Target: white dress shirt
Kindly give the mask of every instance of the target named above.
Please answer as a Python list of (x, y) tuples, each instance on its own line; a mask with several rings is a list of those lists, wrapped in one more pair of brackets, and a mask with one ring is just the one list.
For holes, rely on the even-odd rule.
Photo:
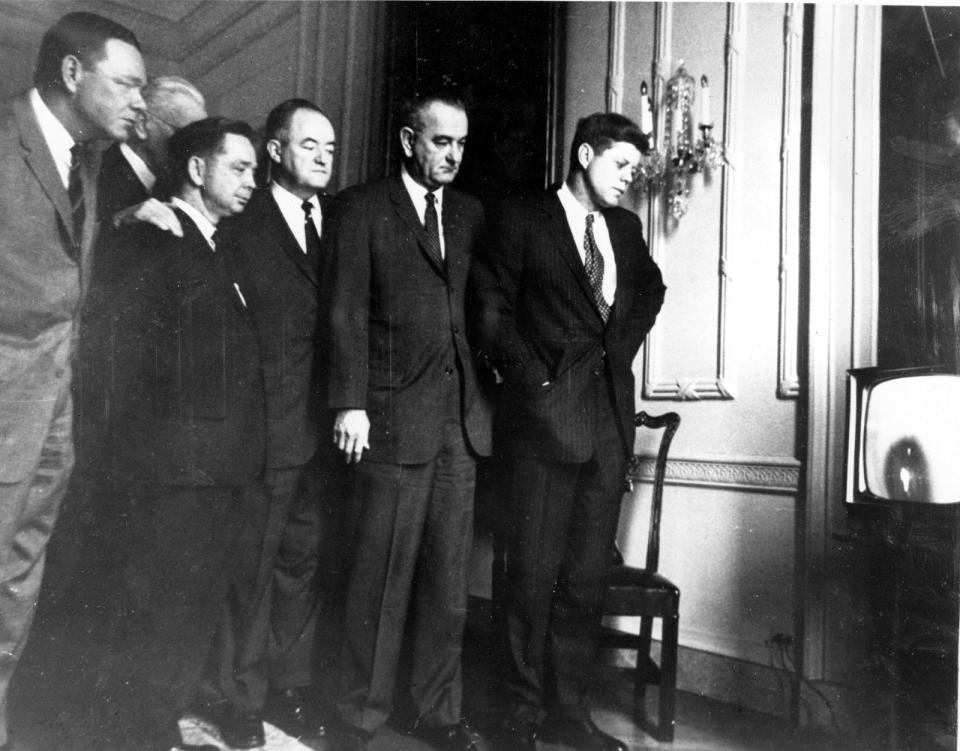
[(63, 185), (66, 190), (69, 184), (69, 175), (72, 157), (71, 150), (76, 142), (62, 124), (43, 101), (36, 88), (30, 88), (29, 93), (29, 100), (39, 124), (41, 132), (49, 148)]
[(445, 257), (445, 247), (442, 212), (443, 194), (443, 187), (430, 191), (412, 178), (404, 165), (401, 168), (401, 176), (405, 187), (412, 201), (421, 224), (425, 225), (426, 199), (426, 194), (431, 191), (435, 197), (435, 205), (437, 210), (441, 257)]
[(155, 175), (143, 159), (126, 143), (121, 143), (119, 147), (122, 154), (141, 183), (145, 188), (148, 194), (151, 194), (157, 179)]
[[(302, 205), (304, 201), (274, 181), (270, 185), (271, 194), (287, 224), (297, 241), (302, 252), (307, 253), (305, 222), (305, 216)], [(317, 231), (318, 237), (322, 237), (322, 213), (317, 195), (312, 195), (309, 200), (313, 207), (311, 214), (311, 219)]]
[(602, 213), (598, 211), (590, 212), (578, 201), (564, 182), (557, 192), (576, 246), (582, 262), (586, 262), (584, 244), (587, 214), (592, 213), (594, 217), (593, 226), (593, 235), (604, 263), (602, 287), (603, 296), (607, 303), (612, 306), (615, 300), (616, 284), (616, 262), (607, 226)]

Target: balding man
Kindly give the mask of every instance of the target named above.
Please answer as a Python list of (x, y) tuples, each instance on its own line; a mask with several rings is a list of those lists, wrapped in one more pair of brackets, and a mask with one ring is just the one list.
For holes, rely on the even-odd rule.
[(48, 30), (41, 41), (32, 90), (0, 106), (0, 750), (10, 749), (6, 723), (6, 693), (30, 627), (44, 567), (46, 549), (73, 466), (71, 358), (78, 314), (86, 285), (98, 226), (96, 177), (100, 158), (88, 145), (97, 140), (127, 140), (144, 105), (141, 92), (146, 76), (137, 38), (130, 30), (108, 19), (89, 13), (69, 13)]

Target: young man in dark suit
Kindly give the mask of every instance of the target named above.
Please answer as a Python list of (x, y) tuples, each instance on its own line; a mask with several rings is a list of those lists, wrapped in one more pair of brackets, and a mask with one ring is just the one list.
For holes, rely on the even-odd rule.
[(332, 173), (336, 137), (331, 123), (316, 105), (304, 99), (290, 99), (276, 106), (267, 116), (263, 154), (268, 181), (255, 192), (244, 214), (225, 224), (225, 250), (248, 280), (247, 299), (258, 333), (263, 360), (267, 410), (267, 451), (265, 471), (257, 483), (257, 513), (247, 520), (236, 575), (220, 627), (218, 684), (229, 706), (219, 726), (225, 741), (234, 749), (263, 746), (264, 710), (269, 721), (296, 737), (320, 735), (324, 729), (310, 688), (319, 604), (317, 574), (320, 552), (322, 503), (330, 504), (330, 421), (322, 393), (324, 354), (320, 337), (322, 301), (323, 220), (330, 206), (325, 190)]
[(240, 531), (254, 507), (251, 486), (263, 467), (265, 448), (265, 409), (259, 343), (245, 295), (246, 283), (218, 245), (217, 227), (222, 219), (241, 213), (253, 192), (256, 157), (248, 124), (209, 117), (179, 130), (168, 145), (180, 184), (171, 200), (183, 230), (183, 238), (149, 225), (129, 230), (143, 261), (126, 286), (120, 317), (120, 339), (125, 357), (118, 362), (118, 460), (142, 490), (134, 520), (139, 552), (126, 571), (131, 601), (142, 617), (142, 632), (133, 627), (129, 645), (134, 679), (129, 719), (138, 749), (184, 748), (176, 723), (181, 713), (192, 705), (232, 574)]
[(96, 177), (100, 161), (94, 142), (100, 139), (126, 140), (144, 104), (140, 93), (146, 78), (138, 41), (131, 31), (105, 18), (89, 13), (70, 13), (59, 20), (43, 37), (34, 76), (34, 88), (0, 107), (0, 509), (0, 735), (0, 750), (9, 748), (6, 712), (7, 689), (30, 630), (44, 567), (46, 549), (73, 466), (71, 363), (79, 311), (86, 289), (98, 227)]
[(634, 123), (621, 115), (599, 113), (580, 120), (573, 140), (566, 183), (543, 196), (506, 205), (494, 227), (492, 240), (477, 265), (472, 283), (480, 304), (476, 320), (485, 356), (503, 379), (497, 437), (503, 453), (512, 459), (512, 526), (508, 542), (506, 624), (512, 670), (507, 682), (512, 706), (508, 727), (511, 748), (533, 749), (534, 735), (582, 750), (625, 751), (626, 745), (601, 731), (591, 720), (587, 692), (594, 660), (605, 574), (611, 558), (628, 458), (633, 450), (634, 381), (631, 364), (662, 305), (665, 290), (659, 269), (649, 256), (638, 216), (616, 205), (633, 180), (646, 140)]
[(352, 503), (359, 518), (348, 577), (339, 711), (359, 748), (390, 717), (404, 629), (408, 629), (412, 647), (410, 695), (417, 718), (415, 732), (435, 748), (465, 751), (478, 748), (482, 739), (461, 718), (462, 680), (460, 657), (467, 602), (467, 571), (471, 549), (476, 456), (490, 453), (489, 413), (478, 387), (474, 361), (466, 336), (464, 295), (469, 266), (481, 238), (484, 214), (478, 202), (450, 187), (460, 166), (469, 123), (460, 100), (435, 96), (415, 102), (402, 115), (398, 134), (404, 159), (400, 175), (347, 190), (338, 195), (332, 226), (330, 407), (336, 412), (333, 439), (352, 468)]

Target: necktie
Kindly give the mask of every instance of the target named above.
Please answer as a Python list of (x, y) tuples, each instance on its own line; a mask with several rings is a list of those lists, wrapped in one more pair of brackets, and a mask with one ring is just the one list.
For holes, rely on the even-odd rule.
[(425, 196), (426, 203), (425, 220), (424, 224), (426, 233), (428, 253), (442, 266), (443, 264), (439, 231), (439, 221), (435, 202), (437, 197), (431, 192), (427, 192)]
[(71, 161), (68, 179), (68, 193), (71, 209), (73, 228), (73, 235), (75, 243), (75, 248), (79, 248), (81, 243), (85, 214), (85, 210), (81, 172), (81, 157), (83, 148), (81, 144), (75, 144), (71, 149)]
[(305, 217), (305, 236), (306, 254), (310, 257), (315, 259), (319, 257), (320, 251), (320, 237), (312, 217), (313, 204), (310, 200), (306, 200), (301, 204)]
[(586, 227), (584, 239), (585, 262), (585, 270), (593, 292), (593, 297), (602, 319), (606, 324), (610, 311), (610, 307), (604, 298), (603, 289), (604, 262), (596, 242), (593, 232), (593, 226), (594, 218), (593, 214), (588, 213), (586, 217)]
[(215, 229), (210, 238), (210, 242), (213, 250), (216, 251), (218, 248), (219, 244), (222, 240), (222, 234), (219, 227)]

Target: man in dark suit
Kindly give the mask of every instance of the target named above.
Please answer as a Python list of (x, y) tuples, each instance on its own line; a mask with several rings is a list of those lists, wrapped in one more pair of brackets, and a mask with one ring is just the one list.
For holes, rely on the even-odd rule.
[(399, 133), (404, 162), (399, 176), (349, 189), (338, 196), (332, 228), (331, 353), (329, 403), (335, 411), (334, 439), (352, 468), (352, 502), (359, 521), (350, 549), (353, 558), (348, 577), (339, 711), (359, 747), (389, 718), (405, 626), (412, 642), (410, 695), (417, 715), (416, 734), (438, 749), (476, 749), (481, 739), (461, 718), (461, 646), (467, 602), (467, 571), (471, 550), (475, 456), (489, 454), (489, 413), (478, 387), (474, 361), (466, 337), (464, 294), (469, 265), (481, 236), (483, 217), (479, 203), (449, 187), (461, 163), (469, 123), (462, 104), (457, 99), (433, 97), (412, 104), (403, 114)]
[(100, 155), (91, 147), (96, 139), (127, 139), (143, 105), (144, 66), (136, 37), (129, 30), (105, 18), (87, 13), (70, 13), (49, 29), (42, 40), (34, 77), (35, 88), (0, 107), (0, 510), (0, 708), (0, 749), (10, 748), (5, 710), (7, 690), (31, 624), (44, 566), (46, 548), (73, 465), (71, 360), (77, 317), (91, 266), (91, 251), (98, 231), (96, 181)]
[(138, 248), (131, 248), (119, 229), (112, 224), (122, 210), (141, 219), (158, 210), (159, 200), (148, 201), (167, 172), (166, 157), (167, 142), (176, 129), (207, 116), (203, 97), (191, 84), (178, 77), (159, 77), (151, 79), (141, 92), (147, 109), (138, 117), (129, 142), (115, 142), (104, 151), (97, 184), (98, 206), (101, 230), (95, 252), (90, 282), (83, 310), (75, 366), (75, 432), (78, 446), (76, 467), (65, 511), (73, 514), (72, 537), (62, 534), (57, 538), (60, 566), (58, 580), (65, 606), (88, 612), (114, 594), (117, 585), (116, 576), (129, 554), (127, 493), (115, 485), (115, 466), (110, 435), (116, 329), (115, 306), (121, 281), (143, 260)]
[(269, 168), (269, 182), (255, 192), (245, 212), (226, 227), (225, 249), (250, 282), (247, 297), (259, 336), (265, 376), (267, 413), (267, 453), (265, 473), (258, 479), (258, 512), (247, 520), (235, 579), (220, 628), (219, 685), (231, 708), (221, 717), (220, 728), (224, 740), (233, 748), (259, 747), (264, 744), (263, 721), (265, 706), (271, 722), (296, 737), (315, 735), (322, 730), (309, 689), (318, 611), (317, 569), (319, 558), (321, 507), (329, 481), (329, 466), (323, 468), (318, 451), (323, 425), (324, 454), (331, 455), (329, 417), (321, 396), (320, 327), (323, 217), (329, 209), (325, 188), (331, 176), (335, 143), (334, 127), (316, 105), (304, 99), (289, 99), (273, 109), (266, 120), (264, 158)]
[(132, 277), (122, 304), (120, 335), (126, 357), (118, 363), (118, 455), (143, 490), (137, 508), (138, 555), (126, 571), (132, 601), (138, 605), (145, 626), (131, 638), (134, 685), (130, 717), (138, 749), (183, 747), (176, 722), (181, 712), (191, 705), (232, 574), (235, 549), (245, 519), (253, 510), (251, 485), (263, 466), (265, 447), (265, 410), (259, 344), (244, 292), (246, 284), (217, 244), (216, 228), (223, 218), (241, 213), (252, 195), (256, 157), (248, 124), (209, 117), (183, 128), (170, 140), (171, 163), (176, 166), (180, 186), (171, 200), (183, 230), (183, 238), (148, 225), (132, 230), (131, 243), (137, 245), (144, 261)]
[(660, 272), (648, 253), (638, 216), (616, 205), (633, 178), (647, 140), (633, 123), (622, 115), (597, 113), (580, 121), (573, 139), (568, 177), (560, 189), (538, 198), (507, 205), (495, 225), (492, 241), (476, 266), (472, 284), (480, 303), (477, 318), (484, 353), (503, 379), (497, 434), (503, 453), (512, 458), (512, 526), (508, 542), (506, 622), (512, 671), (507, 682), (513, 709), (508, 724), (511, 748), (533, 749), (534, 735), (579, 749), (625, 751), (626, 745), (599, 730), (591, 720), (587, 691), (594, 662), (604, 580), (611, 557), (628, 457), (633, 452), (634, 381), (631, 364), (662, 305), (665, 290)]

